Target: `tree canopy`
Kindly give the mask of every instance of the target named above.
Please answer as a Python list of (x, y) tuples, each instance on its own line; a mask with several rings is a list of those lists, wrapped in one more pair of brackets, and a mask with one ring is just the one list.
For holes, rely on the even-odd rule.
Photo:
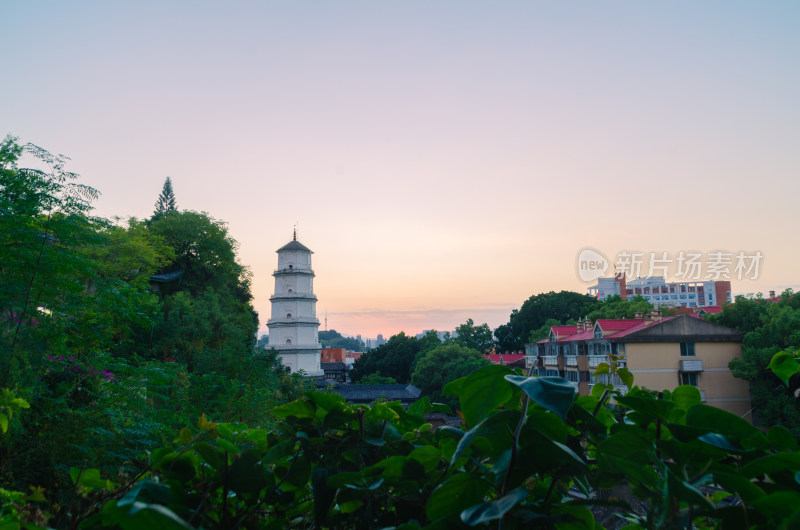
[(588, 295), (567, 291), (551, 292), (531, 296), (524, 302), (519, 310), (513, 310), (508, 323), (500, 326), (495, 331), (499, 351), (520, 350), (528, 340), (531, 332), (540, 328), (550, 319), (560, 322), (566, 322), (580, 318), (587, 315), (598, 308), (601, 304), (598, 300)]
[(754, 420), (760, 425), (766, 426), (781, 425), (790, 430), (795, 437), (800, 437), (800, 409), (796, 392), (800, 387), (800, 378), (792, 379), (788, 388), (767, 368), (773, 355), (782, 350), (796, 351), (800, 346), (800, 295), (787, 289), (776, 303), (760, 297), (751, 298), (738, 296), (733, 304), (724, 304), (721, 313), (706, 315), (709, 321), (734, 328), (744, 333), (742, 344), (742, 358), (732, 360), (730, 364), (733, 376), (750, 381)]
[[(133, 475), (148, 465), (145, 450), (152, 450), (172, 438), (175, 429), (185, 425), (186, 418), (205, 413), (221, 421), (244, 421), (263, 426), (270, 424), (270, 407), (296, 396), (301, 382), (284, 371), (276, 352), (255, 347), (258, 319), (251, 303), (249, 271), (236, 261), (236, 242), (229, 236), (225, 224), (204, 213), (176, 211), (149, 221), (114, 222), (91, 215), (92, 202), (100, 192), (78, 181), (78, 176), (66, 169), (67, 158), (30, 144), (22, 146), (9, 136), (0, 145), (0, 388), (8, 389), (31, 406), (0, 440), (0, 505), (4, 505), (3, 488), (26, 490), (32, 485), (46, 486), (56, 502), (74, 489), (67, 469), (90, 460), (102, 462), (102, 469)], [(43, 169), (19, 168), (20, 156), (31, 155)], [(159, 273), (180, 271), (173, 282), (154, 282)]]
[(461, 377), (466, 376), (484, 366), (491, 364), (489, 360), (483, 357), (477, 350), (455, 343), (439, 345), (423, 355), (416, 364), (411, 379), (411, 383), (422, 391), (422, 395), (427, 397), (436, 402), (443, 402), (455, 408), (456, 401), (451, 398), (442, 396), (442, 391), (446, 384)]

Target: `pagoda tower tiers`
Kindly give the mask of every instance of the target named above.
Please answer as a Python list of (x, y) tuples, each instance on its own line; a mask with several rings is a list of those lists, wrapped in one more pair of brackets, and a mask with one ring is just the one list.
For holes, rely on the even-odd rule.
[(273, 273), (275, 280), (274, 294), (271, 298), (271, 317), (268, 321), (269, 335), (269, 346), (274, 348), (279, 352), (283, 365), (289, 367), (292, 373), (303, 369), (307, 375), (318, 376), (323, 374), (320, 364), (322, 350), (318, 337), (319, 321), (316, 316), (316, 306), (317, 298), (313, 292), (313, 279), (315, 275), (311, 267), (311, 257), (312, 251), (297, 240), (295, 230), (293, 240), (277, 250), (278, 256), (278, 268)]

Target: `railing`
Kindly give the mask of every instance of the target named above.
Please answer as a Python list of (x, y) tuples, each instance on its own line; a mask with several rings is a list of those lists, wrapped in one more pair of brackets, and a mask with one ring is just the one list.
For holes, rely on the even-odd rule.
[(573, 355), (570, 355), (565, 357), (566, 366), (577, 366), (578, 362), (577, 361), (577, 356)]
[(700, 359), (680, 359), (680, 370), (683, 372), (699, 372), (703, 371), (703, 361)]
[(588, 355), (588, 366), (591, 368), (596, 368), (599, 364), (603, 363), (608, 362), (608, 355)]
[(270, 324), (319, 324), (319, 319), (312, 317), (289, 317), (287, 318), (270, 318), (267, 323)]
[(286, 292), (285, 293), (281, 293), (270, 296), (270, 300), (281, 299), (299, 299), (312, 300), (316, 301), (317, 299), (316, 295), (312, 293), (306, 293), (294, 292), (290, 293)]
[(284, 268), (282, 269), (277, 269), (273, 271), (273, 275), (293, 273), (308, 274), (314, 275), (313, 270), (309, 268)]
[(558, 363), (558, 356), (552, 355), (554, 356), (546, 356), (544, 357), (544, 361), (545, 365), (557, 365)]

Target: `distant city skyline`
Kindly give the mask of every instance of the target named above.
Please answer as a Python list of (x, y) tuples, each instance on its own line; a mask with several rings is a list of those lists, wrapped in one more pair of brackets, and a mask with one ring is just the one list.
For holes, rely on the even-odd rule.
[(95, 213), (104, 217), (150, 217), (165, 178), (170, 176), (179, 208), (206, 212), (227, 223), (241, 262), (252, 271), (253, 303), (265, 332), (277, 249), (290, 240), (296, 223), (299, 240), (312, 249), (319, 317), (328, 316), (328, 329), (371, 337), (454, 328), (469, 318), (496, 328), (531, 295), (552, 290), (588, 292), (575, 267), (579, 251), (592, 247), (610, 259), (622, 252), (759, 252), (764, 255), (758, 280), (732, 281), (733, 294), (797, 288), (796, 201), (800, 194), (800, 134), (799, 3), (642, 2), (458, 2), (212, 2), (208, 1), (36, 3), (10, 0), (0, 6), (0, 38), (7, 77), (23, 81), (0, 85), (0, 131), (73, 158), (67, 168), (101, 191)]

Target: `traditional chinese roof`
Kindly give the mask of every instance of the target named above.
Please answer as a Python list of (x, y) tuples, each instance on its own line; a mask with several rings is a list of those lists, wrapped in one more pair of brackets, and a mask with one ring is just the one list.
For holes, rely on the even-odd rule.
[(288, 243), (275, 252), (288, 251), (303, 251), (312, 252), (311, 250), (297, 240), (293, 240)]
[(181, 269), (181, 270), (165, 273), (153, 275), (149, 277), (150, 281), (158, 283), (167, 283), (181, 278), (185, 271)]
[(411, 402), (415, 401), (420, 397), (421, 393), (420, 389), (412, 385), (394, 384), (396, 385), (362, 385), (345, 384), (334, 387), (334, 391), (350, 402), (359, 403), (369, 403), (381, 398), (391, 401)]
[(329, 362), (324, 362), (320, 362), (321, 368), (324, 372), (345, 372), (345, 364), (339, 361)]

